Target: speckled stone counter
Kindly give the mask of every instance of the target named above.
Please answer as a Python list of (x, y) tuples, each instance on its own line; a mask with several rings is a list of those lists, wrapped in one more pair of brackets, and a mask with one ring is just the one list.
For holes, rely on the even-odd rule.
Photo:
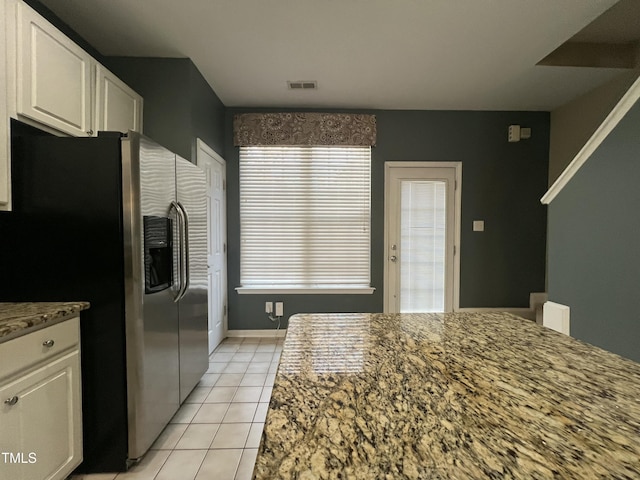
[(80, 311), (89, 308), (89, 302), (22, 302), (18, 303), (0, 303), (0, 343), (71, 318), (78, 315)]
[(342, 314), (298, 315), (291, 317), (253, 476), (257, 480), (292, 479), (581, 479), (640, 479), (640, 365), (510, 314), (458, 313), (454, 314)]

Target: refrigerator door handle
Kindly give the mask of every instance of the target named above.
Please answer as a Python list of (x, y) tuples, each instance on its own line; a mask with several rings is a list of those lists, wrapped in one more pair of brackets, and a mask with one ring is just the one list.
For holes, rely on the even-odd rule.
[(185, 280), (184, 263), (184, 225), (185, 219), (184, 214), (178, 202), (172, 200), (171, 204), (171, 208), (175, 209), (178, 229), (178, 273), (179, 279), (178, 290), (173, 299), (174, 303), (177, 303), (183, 295)]
[(190, 285), (190, 269), (189, 265), (190, 261), (189, 240), (189, 222), (188, 215), (185, 208), (180, 202), (176, 202), (181, 211), (182, 218), (183, 224), (183, 240), (184, 256), (183, 281), (182, 290), (179, 299), (184, 297)]

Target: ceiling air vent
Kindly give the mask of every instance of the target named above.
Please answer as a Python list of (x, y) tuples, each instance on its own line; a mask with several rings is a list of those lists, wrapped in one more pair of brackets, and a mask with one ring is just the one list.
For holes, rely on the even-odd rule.
[(288, 88), (291, 90), (317, 90), (317, 81), (287, 81)]

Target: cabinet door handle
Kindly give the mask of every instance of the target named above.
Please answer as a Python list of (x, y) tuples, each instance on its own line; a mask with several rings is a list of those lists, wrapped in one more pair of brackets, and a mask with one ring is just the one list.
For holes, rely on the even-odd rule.
[(45, 347), (50, 348), (54, 346), (55, 341), (51, 339), (49, 340), (44, 341), (42, 345)]
[(89, 129), (86, 133), (90, 136), (92, 136), (94, 132), (91, 128), (90, 131)]
[(4, 401), (4, 403), (10, 406), (12, 406), (16, 404), (18, 402), (19, 398), (18, 396), (14, 396), (10, 398), (9, 398)]

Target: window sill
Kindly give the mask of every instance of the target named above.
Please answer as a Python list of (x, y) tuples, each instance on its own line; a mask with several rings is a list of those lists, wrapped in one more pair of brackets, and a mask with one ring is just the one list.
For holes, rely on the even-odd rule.
[(286, 287), (236, 287), (235, 289), (240, 295), (249, 294), (327, 294), (353, 294), (362, 295), (371, 294), (375, 291), (375, 287), (314, 287), (292, 287), (288, 286)]

